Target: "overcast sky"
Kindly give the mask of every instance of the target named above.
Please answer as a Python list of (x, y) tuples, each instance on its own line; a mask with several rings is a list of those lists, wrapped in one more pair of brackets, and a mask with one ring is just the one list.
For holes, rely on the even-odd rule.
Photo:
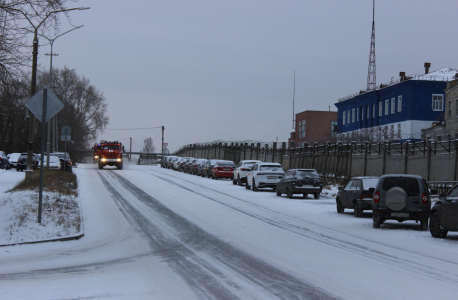
[[(71, 11), (72, 24), (85, 26), (58, 38), (52, 50), (60, 54), (52, 60), (54, 66), (76, 69), (77, 74), (87, 77), (96, 88), (103, 92), (108, 104), (109, 126), (97, 139), (120, 140), (128, 147), (129, 137), (133, 137), (133, 151), (139, 151), (146, 137), (156, 138), (153, 144), (159, 149), (161, 142), (160, 129), (118, 131), (114, 129), (165, 127), (165, 141), (172, 152), (184, 145), (218, 140), (233, 141), (253, 140), (264, 142), (286, 142), (292, 130), (293, 75), (296, 71), (295, 113), (307, 110), (337, 110), (334, 104), (340, 98), (366, 88), (372, 21), (372, 0), (259, 0), (201, 1), (167, 0), (161, 1), (81, 0), (71, 7), (89, 6), (91, 10)], [(392, 77), (398, 78), (400, 71), (405, 71), (407, 75), (424, 73), (423, 62), (432, 62), (431, 71), (447, 67), (458, 68), (456, 28), (458, 5), (456, 0), (385, 0), (376, 2), (375, 16), (377, 84), (389, 82)], [(49, 69), (48, 47), (41, 47), (39, 61), (43, 69)], [(63, 18), (61, 33), (71, 28)]]

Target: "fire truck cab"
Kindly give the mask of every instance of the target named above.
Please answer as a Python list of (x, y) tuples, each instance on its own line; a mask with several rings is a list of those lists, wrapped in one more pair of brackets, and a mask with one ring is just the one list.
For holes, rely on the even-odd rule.
[(118, 170), (123, 170), (123, 162), (122, 153), (124, 149), (123, 145), (117, 141), (108, 142), (106, 141), (101, 141), (98, 145), (93, 146), (94, 152), (94, 159), (98, 158), (98, 168), (101, 169), (105, 166), (116, 166)]

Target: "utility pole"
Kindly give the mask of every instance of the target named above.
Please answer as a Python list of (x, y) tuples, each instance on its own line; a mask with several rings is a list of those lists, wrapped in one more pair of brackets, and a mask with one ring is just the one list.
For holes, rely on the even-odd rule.
[(162, 127), (162, 143), (161, 147), (162, 145), (162, 150), (161, 150), (162, 152), (161, 153), (163, 157), (164, 153), (164, 149), (165, 151), (164, 146), (164, 126), (160, 126)]

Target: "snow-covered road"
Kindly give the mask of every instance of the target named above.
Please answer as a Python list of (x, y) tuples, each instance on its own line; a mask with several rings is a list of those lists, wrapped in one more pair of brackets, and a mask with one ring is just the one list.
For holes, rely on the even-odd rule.
[(278, 197), (272, 191), (254, 192), (234, 185), (228, 180), (217, 181), (154, 167), (125, 165), (125, 169), (120, 171), (113, 169), (96, 170), (95, 165), (79, 165), (75, 171), (78, 175), (81, 203), (84, 216), (85, 235), (81, 240), (5, 247), (0, 248), (0, 296), (6, 299), (282, 299), (453, 299), (458, 291), (458, 235), (451, 232), (445, 240), (431, 238), (429, 231), (419, 231), (419, 225), (412, 222), (400, 223), (388, 221), (382, 229), (373, 229), (371, 214), (365, 213), (363, 218), (355, 218), (351, 210), (342, 215), (336, 213), (334, 198), (323, 197), (319, 200)]

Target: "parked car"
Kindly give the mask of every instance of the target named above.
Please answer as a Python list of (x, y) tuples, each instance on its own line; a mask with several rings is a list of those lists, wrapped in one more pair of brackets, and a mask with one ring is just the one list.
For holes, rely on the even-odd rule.
[(372, 201), (373, 193), (378, 182), (381, 177), (354, 177), (343, 187), (339, 187), (339, 191), (337, 194), (336, 199), (337, 213), (344, 213), (345, 208), (354, 209), (354, 213), (355, 217), (361, 217), (364, 210), (372, 210)]
[[(27, 159), (28, 153), (21, 153), (17, 161), (16, 168), (17, 171), (21, 170), (22, 171), (27, 170)], [(37, 169), (38, 163), (38, 155), (34, 153), (32, 159), (33, 159), (33, 163), (32, 167), (33, 169)]]
[(179, 171), (181, 163), (184, 158), (179, 157), (173, 164), (173, 169), (177, 171)]
[(11, 153), (7, 155), (8, 160), (10, 165), (11, 165), (12, 168), (16, 168), (17, 164), (17, 162), (21, 154), (22, 153)]
[(196, 175), (204, 177), (204, 169), (206, 165), (206, 164), (208, 161), (209, 160), (205, 159), (197, 166), (196, 171)]
[(207, 161), (202, 169), (202, 177), (212, 178), (213, 177), (212, 170), (213, 169), (215, 164), (221, 160), (215, 159), (209, 159), (211, 160), (207, 160)]
[(244, 182), (245, 184), (246, 182), (246, 176), (249, 171), (250, 171), (252, 166), (256, 163), (261, 163), (261, 161), (257, 160), (241, 160), (236, 166), (233, 173), (233, 184), (236, 185), (242, 186)]
[(381, 176), (374, 193), (372, 202), (373, 218), (373, 228), (379, 228), (387, 219), (393, 219), (402, 222), (408, 220), (413, 220), (420, 221), (421, 225), (421, 230), (427, 230), (428, 226), (428, 220), (431, 210), (431, 201), (426, 181), (421, 176), (406, 174), (395, 174), (391, 175), (385, 175)]
[(247, 174), (247, 178), (246, 189), (252, 189), (256, 192), (260, 188), (271, 188), (274, 190), (276, 190), (278, 180), (279, 180), (283, 177), (285, 173), (282, 167), (279, 163), (269, 163), (266, 162), (262, 163), (257, 163), (253, 165), (251, 169)]
[(63, 170), (70, 172), (72, 172), (72, 162), (70, 157), (68, 153), (60, 152), (53, 152), (55, 153), (51, 153), (50, 155), (59, 157), (60, 163), (60, 169)]
[[(50, 169), (60, 169), (61, 167), (61, 165), (59, 157), (50, 155), (49, 166)], [(44, 165), (46, 168), (47, 164), (47, 155), (45, 155), (44, 158)], [(41, 167), (41, 158), (38, 163), (38, 167)]]
[(174, 156), (169, 160), (167, 161), (166, 168), (169, 169), (174, 169), (174, 164), (178, 159), (179, 161), (180, 157)]
[(429, 227), (431, 235), (436, 238), (445, 238), (449, 231), (458, 231), (458, 184), (454, 185), (448, 193), (443, 193), (439, 195), (439, 199), (434, 205), (431, 210)]
[(191, 157), (183, 157), (180, 162), (178, 167), (178, 171), (186, 172), (185, 171), (185, 165), (191, 161), (189, 160), (195, 159)]
[(165, 168), (167, 164), (167, 162), (170, 158), (170, 156), (167, 156), (163, 155), (161, 159), (161, 164), (160, 162), (161, 168)]
[(197, 169), (200, 164), (206, 161), (206, 159), (194, 159), (189, 166), (189, 173), (194, 175), (198, 175), (197, 173)]
[(190, 173), (190, 165), (191, 165), (193, 160), (195, 160), (195, 158), (189, 157), (191, 158), (187, 158), (185, 162), (182, 166), (184, 174), (185, 173)]
[(1, 151), (0, 152), (0, 168), (3, 169), (7, 170), (11, 168), (8, 157), (7, 156), (5, 152)]
[(233, 171), (235, 167), (235, 163), (232, 161), (223, 160), (219, 160), (214, 166), (212, 170), (211, 169), (212, 174), (212, 178), (216, 180), (220, 178), (232, 178), (233, 176)]
[(313, 194), (315, 199), (319, 199), (323, 187), (321, 179), (318, 173), (313, 169), (290, 169), (285, 173), (284, 177), (277, 182), (276, 191), (277, 196), (281, 196), (283, 193), (287, 194), (287, 197), (291, 199), (294, 194), (302, 194), (304, 199), (309, 194)]

